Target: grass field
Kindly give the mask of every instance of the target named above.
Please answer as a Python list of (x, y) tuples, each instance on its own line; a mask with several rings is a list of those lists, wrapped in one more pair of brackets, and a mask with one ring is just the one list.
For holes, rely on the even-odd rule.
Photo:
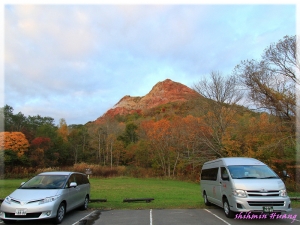
[[(110, 178), (104, 179), (90, 178), (91, 188), (91, 199), (107, 199), (107, 202), (91, 202), (89, 205), (90, 208), (105, 209), (160, 209), (183, 208), (204, 208), (203, 198), (200, 193), (200, 185), (197, 183), (178, 181), (174, 180), (152, 179), (142, 179), (123, 177), (116, 178)], [(0, 198), (3, 199), (19, 186), (21, 182), (26, 180), (14, 179), (15, 180), (8, 179), (10, 180), (0, 180)], [(151, 203), (141, 202), (134, 202), (128, 203), (122, 201), (127, 198), (155, 198)], [(300, 207), (300, 202), (293, 201), (292, 207)], [(296, 193), (289, 193), (290, 196), (300, 196)]]
[[(123, 177), (119, 177), (117, 178), (110, 178), (104, 179), (90, 178), (91, 188), (91, 199), (107, 199), (107, 202), (91, 202), (89, 205), (90, 208), (113, 209), (126, 209), (171, 208), (200, 208), (204, 206), (202, 196), (200, 196), (200, 184), (173, 180), (151, 179), (142, 179)], [(8, 180), (0, 180), (0, 198), (4, 198), (19, 186), (25, 180), (17, 179), (10, 179)], [(122, 201), (127, 198), (154, 198), (154, 200), (149, 203), (144, 202), (135, 202), (127, 203)]]

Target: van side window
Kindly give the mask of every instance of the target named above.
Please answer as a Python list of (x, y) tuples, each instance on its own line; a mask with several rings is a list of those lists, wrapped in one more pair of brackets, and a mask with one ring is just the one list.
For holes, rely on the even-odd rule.
[(89, 181), (86, 175), (82, 175), (82, 179), (84, 184), (89, 184)]
[(222, 180), (228, 180), (229, 176), (228, 172), (225, 167), (221, 167), (221, 176)]
[(76, 174), (76, 179), (77, 185), (81, 185), (84, 184), (83, 176), (80, 174)]
[(69, 179), (67, 183), (67, 187), (70, 187), (71, 182), (76, 182), (75, 175), (76, 174), (72, 174)]
[(220, 168), (216, 167), (218, 168), (203, 169), (201, 175), (201, 180), (211, 180), (216, 181), (217, 179), (218, 169)]

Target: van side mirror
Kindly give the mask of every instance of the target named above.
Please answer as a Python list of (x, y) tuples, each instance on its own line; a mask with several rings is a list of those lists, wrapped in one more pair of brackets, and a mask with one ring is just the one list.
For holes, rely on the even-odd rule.
[(71, 182), (69, 187), (72, 188), (73, 187), (77, 187), (77, 183), (75, 182)]
[(290, 177), (284, 169), (282, 172), (282, 173), (285, 178), (289, 178)]
[(222, 174), (222, 180), (229, 180), (229, 176), (226, 172), (226, 174)]

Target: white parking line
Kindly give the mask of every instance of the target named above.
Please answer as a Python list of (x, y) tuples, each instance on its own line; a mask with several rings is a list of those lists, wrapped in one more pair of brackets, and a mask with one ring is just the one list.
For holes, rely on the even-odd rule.
[(93, 210), (91, 213), (82, 218), (78, 221), (72, 224), (72, 225), (76, 225), (82, 220), (89, 216), (93, 213), (95, 212)]
[(152, 225), (152, 209), (150, 209), (150, 225)]
[(232, 225), (226, 221), (215, 214), (210, 211), (206, 209), (203, 210), (205, 210), (213, 215), (228, 225)]

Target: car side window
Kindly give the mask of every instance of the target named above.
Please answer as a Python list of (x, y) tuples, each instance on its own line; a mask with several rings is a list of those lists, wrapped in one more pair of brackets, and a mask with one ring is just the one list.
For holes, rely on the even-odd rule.
[(83, 184), (82, 175), (80, 174), (76, 174), (76, 179), (77, 185), (79, 185)]
[(89, 184), (89, 181), (86, 175), (82, 175), (82, 179), (84, 184)]
[(70, 185), (72, 182), (76, 182), (75, 175), (76, 174), (72, 174), (69, 179), (67, 183), (67, 187), (70, 187)]

